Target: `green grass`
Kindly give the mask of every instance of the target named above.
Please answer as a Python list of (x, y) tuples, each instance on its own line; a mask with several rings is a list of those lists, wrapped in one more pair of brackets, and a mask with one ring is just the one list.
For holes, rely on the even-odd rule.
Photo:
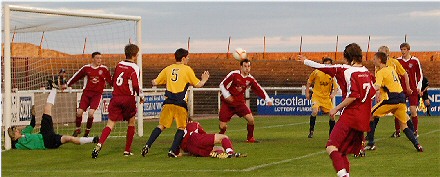
[[(141, 157), (140, 151), (157, 122), (145, 122), (145, 137), (135, 137), (133, 144), (134, 156), (126, 157), (122, 155), (125, 145), (125, 138), (109, 138), (97, 159), (92, 159), (91, 154), (94, 144), (78, 145), (66, 144), (55, 150), (37, 150), (33, 151), (11, 150), (2, 152), (2, 176), (143, 176), (282, 176), (336, 176), (331, 161), (325, 151), (325, 146), (328, 136), (328, 124), (327, 117), (318, 117), (315, 132), (314, 139), (307, 138), (308, 130), (308, 116), (301, 117), (256, 117), (255, 137), (262, 142), (257, 144), (248, 144), (244, 142), (246, 135), (246, 122), (242, 119), (234, 118), (229, 124), (227, 135), (232, 139), (234, 147), (237, 152), (244, 152), (248, 154), (247, 158), (220, 159), (193, 157), (185, 157), (174, 159), (166, 157), (167, 151), (171, 144), (175, 129), (166, 129), (156, 141), (147, 157)], [(362, 158), (354, 158), (350, 156), (351, 169), (350, 176), (438, 176), (440, 172), (440, 117), (420, 117), (419, 140), (426, 152), (418, 153), (406, 137), (390, 138), (394, 128), (394, 120), (390, 117), (383, 117), (380, 122), (376, 132), (377, 150), (367, 152), (367, 156)], [(218, 119), (213, 119), (199, 120), (208, 132), (218, 132)], [(99, 130), (95, 129), (93, 133), (97, 135)]]

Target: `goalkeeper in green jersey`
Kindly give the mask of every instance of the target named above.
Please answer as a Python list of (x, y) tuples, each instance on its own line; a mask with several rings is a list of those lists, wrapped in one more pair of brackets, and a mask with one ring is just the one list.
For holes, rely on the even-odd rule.
[(32, 133), (33, 130), (36, 124), (35, 119), (35, 110), (33, 105), (30, 124), (20, 131), (19, 127), (13, 126), (8, 129), (8, 134), (12, 141), (12, 148), (16, 149), (29, 150), (54, 149), (60, 146), (65, 143), (73, 143), (78, 145), (88, 143), (95, 143), (99, 141), (99, 137), (83, 137), (79, 138), (71, 136), (65, 135), (60, 135), (55, 133), (54, 131), (51, 113), (51, 109), (54, 104), (57, 91), (54, 89), (52, 89), (49, 94), (47, 101), (44, 108), (44, 112), (42, 116), (40, 132), (38, 133)]

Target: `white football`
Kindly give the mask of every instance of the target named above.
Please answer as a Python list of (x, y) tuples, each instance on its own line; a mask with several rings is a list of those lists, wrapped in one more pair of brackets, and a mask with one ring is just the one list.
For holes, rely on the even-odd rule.
[(232, 54), (235, 59), (239, 61), (240, 61), (247, 58), (247, 55), (246, 50), (245, 50), (241, 48), (236, 48), (234, 52)]

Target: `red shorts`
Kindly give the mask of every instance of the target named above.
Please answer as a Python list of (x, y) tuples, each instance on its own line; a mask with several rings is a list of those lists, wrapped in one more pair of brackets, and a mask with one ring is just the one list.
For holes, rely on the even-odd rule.
[(339, 149), (337, 150), (340, 152), (344, 154), (355, 154), (359, 153), (362, 147), (362, 142), (364, 133), (361, 131), (356, 130), (352, 128), (341, 122), (337, 122), (335, 126), (331, 133), (328, 141), (326, 145), (327, 146), (334, 146)]
[(236, 114), (240, 117), (243, 117), (248, 114), (251, 114), (251, 110), (250, 109), (244, 102), (233, 105), (233, 106), (225, 101), (222, 101), (222, 103), (219, 114), (219, 120), (222, 122), (229, 122), (234, 114)]
[(208, 157), (212, 150), (213, 150), (214, 144), (215, 134), (204, 134), (192, 133), (189, 138), (187, 145), (187, 150), (193, 155), (205, 157)]
[(79, 108), (85, 111), (86, 111), (89, 106), (90, 106), (90, 109), (95, 109), (95, 111), (98, 107), (102, 98), (102, 95), (103, 94), (94, 92), (86, 91), (82, 93), (81, 99), (79, 104)]
[(416, 92), (416, 94), (412, 93), (414, 94), (408, 95), (407, 94), (407, 98), (410, 104), (410, 106), (418, 106), (419, 104), (419, 96)]
[(109, 115), (108, 115), (110, 120), (115, 121), (121, 121), (123, 120), (128, 121), (128, 120), (136, 115), (136, 109), (137, 111), (136, 105), (136, 101), (134, 96), (113, 96), (110, 101), (110, 103), (108, 109)]

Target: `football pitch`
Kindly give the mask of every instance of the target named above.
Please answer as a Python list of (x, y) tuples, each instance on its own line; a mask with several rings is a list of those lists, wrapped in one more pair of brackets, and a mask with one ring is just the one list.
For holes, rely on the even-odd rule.
[[(262, 117), (256, 116), (255, 137), (260, 143), (251, 144), (245, 143), (246, 135), (246, 120), (237, 118), (233, 118), (229, 124), (227, 134), (231, 139), (236, 152), (247, 153), (248, 157), (242, 158), (220, 159), (204, 157), (190, 157), (168, 158), (166, 153), (171, 145), (175, 131), (175, 127), (165, 130), (153, 145), (146, 157), (141, 156), (140, 151), (153, 129), (157, 125), (157, 121), (151, 121), (145, 122), (144, 137), (135, 137), (132, 147), (134, 156), (126, 157), (122, 155), (125, 145), (125, 138), (109, 138), (104, 146), (97, 159), (92, 159), (91, 154), (94, 144), (80, 145), (66, 144), (55, 150), (36, 150), (32, 151), (16, 150), (3, 151), (1, 155), (2, 161), (2, 176), (162, 176), (255, 176), (337, 176), (332, 163), (325, 150), (325, 145), (328, 138), (328, 116), (318, 116), (313, 139), (307, 138), (309, 125), (309, 116)], [(419, 141), (424, 148), (424, 152), (418, 153), (407, 138), (403, 135), (399, 138), (391, 138), (390, 136), (394, 130), (394, 120), (390, 117), (382, 117), (376, 131), (377, 150), (367, 152), (367, 156), (360, 158), (349, 157), (351, 165), (350, 176), (364, 176), (368, 177), (377, 176), (440, 176), (440, 116), (429, 117), (421, 116), (419, 120)], [(218, 133), (218, 119), (203, 119), (199, 121), (208, 133)], [(93, 129), (92, 135), (99, 135), (101, 130)]]

